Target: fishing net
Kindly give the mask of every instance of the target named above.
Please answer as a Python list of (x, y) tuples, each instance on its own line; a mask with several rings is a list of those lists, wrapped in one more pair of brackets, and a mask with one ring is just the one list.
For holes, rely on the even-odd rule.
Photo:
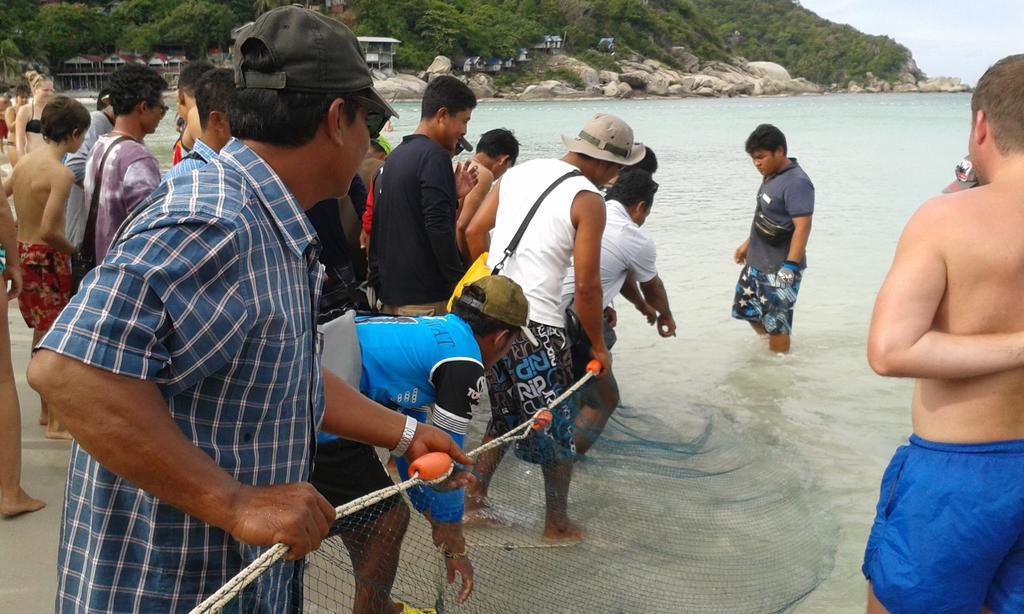
[[(792, 608), (830, 574), (838, 531), (802, 466), (784, 450), (747, 440), (713, 409), (697, 407), (675, 412), (670, 424), (628, 407), (620, 407), (589, 454), (575, 466), (570, 496), (569, 514), (587, 528), (586, 540), (576, 545), (548, 545), (542, 541), (544, 506), (541, 470), (507, 453), (491, 484), (488, 523), (464, 528), (475, 575), (475, 591), (463, 605), (455, 602), (458, 586), (445, 583), (443, 559), (431, 538), (430, 525), (397, 494), (390, 505), (371, 507), (346, 524), (346, 531), (329, 539), (305, 560), (304, 611), (312, 613), (353, 611), (359, 585), (360, 612), (383, 612), (392, 598), (417, 607), (452, 613), (541, 612), (778, 612)], [(479, 415), (467, 441), (479, 442), (487, 416)], [(381, 568), (395, 569), (390, 590), (380, 575)], [(350, 552), (353, 544), (357, 553), (355, 570)]]

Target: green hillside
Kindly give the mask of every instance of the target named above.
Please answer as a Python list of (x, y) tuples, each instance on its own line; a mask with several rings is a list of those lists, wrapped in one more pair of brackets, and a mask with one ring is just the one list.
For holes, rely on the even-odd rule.
[[(909, 50), (887, 37), (865, 35), (848, 26), (834, 24), (801, 7), (797, 0), (350, 0), (342, 19), (360, 34), (390, 36), (403, 40), (396, 59), (399, 69), (423, 70), (435, 56), (513, 56), (519, 47), (529, 47), (544, 34), (564, 36), (566, 52), (586, 58), (600, 68), (607, 56), (592, 51), (602, 37), (614, 37), (620, 51), (631, 51), (675, 65), (672, 47), (682, 47), (703, 60), (727, 60), (733, 56), (780, 62), (795, 76), (826, 84), (862, 77), (868, 70), (883, 79), (894, 79), (910, 58)], [(175, 48), (199, 57), (209, 47), (226, 45), (231, 27), (254, 18), (258, 12), (289, 0), (86, 0), (39, 6), (38, 0), (8, 0), (0, 26), (0, 76), (16, 74), (22, 61), (41, 61), (55, 68), (65, 59), (81, 53), (108, 53), (116, 50), (148, 53), (157, 49)]]
[(802, 7), (798, 0), (692, 0), (704, 16), (715, 24), (716, 37), (731, 55), (738, 55), (751, 60), (775, 61), (786, 67), (794, 77), (804, 77), (819, 84), (844, 83), (851, 78), (862, 78), (866, 72), (871, 72), (881, 79), (893, 80), (911, 56), (909, 50), (889, 37), (866, 35), (847, 25), (835, 24)]
[(453, 55), (508, 56), (545, 34), (565, 36), (568, 50), (580, 52), (594, 47), (601, 37), (615, 37), (620, 47), (625, 46), (648, 57), (670, 60), (669, 49), (673, 46), (686, 46), (702, 58), (724, 58), (725, 50), (716, 33), (715, 25), (705, 19), (689, 0), (393, 0), (386, 2), (375, 0), (350, 0), (348, 18), (358, 33), (394, 36), (403, 41), (397, 60), (400, 67), (422, 69), (438, 54)]

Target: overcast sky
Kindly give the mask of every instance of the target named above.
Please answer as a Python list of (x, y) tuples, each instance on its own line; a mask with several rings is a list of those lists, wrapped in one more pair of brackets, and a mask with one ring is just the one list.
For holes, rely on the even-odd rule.
[(918, 65), (929, 77), (942, 76), (960, 77), (972, 86), (990, 64), (1007, 55), (1024, 52), (1024, 0), (801, 0), (802, 5), (830, 21), (849, 24), (865, 33), (889, 36), (910, 49)]

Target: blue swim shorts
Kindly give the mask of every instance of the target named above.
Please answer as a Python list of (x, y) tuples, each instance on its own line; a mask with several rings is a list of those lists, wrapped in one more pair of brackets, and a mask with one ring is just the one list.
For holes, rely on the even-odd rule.
[(912, 435), (909, 445), (898, 448), (884, 474), (877, 509), (867, 546), (862, 571), (880, 602), (893, 614), (932, 612), (980, 612), (983, 606), (995, 612), (1024, 612), (1024, 440), (977, 444), (948, 444), (931, 442)]
[[(492, 416), (486, 433), (492, 437), (500, 436), (520, 425), (549, 404), (573, 384), (570, 346), (564, 329), (530, 321), (528, 326), (541, 345), (537, 348), (520, 335), (514, 343), (510, 351), (486, 374), (492, 410)], [(552, 423), (546, 431), (535, 431), (516, 443), (515, 452), (520, 459), (536, 464), (548, 465), (573, 459), (575, 455), (571, 399), (552, 409)]]
[(795, 284), (784, 286), (778, 283), (774, 272), (769, 273), (747, 265), (741, 271), (736, 287), (732, 312), (732, 318), (760, 323), (769, 335), (792, 335), (793, 314), (802, 279), (802, 272), (797, 272)]

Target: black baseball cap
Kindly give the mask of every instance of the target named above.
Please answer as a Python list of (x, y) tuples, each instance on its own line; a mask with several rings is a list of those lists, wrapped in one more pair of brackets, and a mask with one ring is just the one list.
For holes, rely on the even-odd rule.
[[(342, 23), (308, 9), (292, 5), (277, 8), (263, 13), (256, 21), (241, 32), (232, 51), (236, 88), (241, 89), (264, 89), (327, 94), (344, 94), (368, 91), (361, 100), (373, 108), (367, 109), (389, 117), (399, 117), (397, 113), (373, 87), (373, 80), (356, 36)], [(264, 44), (280, 69), (276, 72), (267, 73), (241, 69), (242, 49), (253, 40)]]

